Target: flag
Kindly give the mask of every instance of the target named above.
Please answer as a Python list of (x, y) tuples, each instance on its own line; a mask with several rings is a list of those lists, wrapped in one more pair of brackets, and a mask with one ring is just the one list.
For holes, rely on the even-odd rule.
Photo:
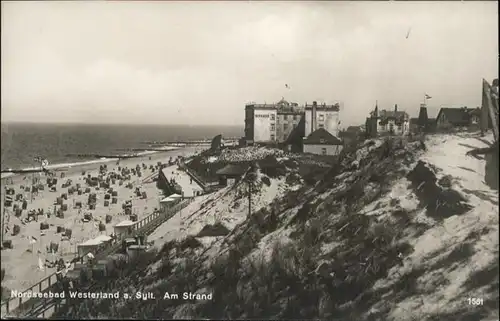
[(431, 99), (432, 97), (427, 94), (425, 94), (425, 99)]
[(289, 88), (288, 89), (290, 88), (288, 84), (285, 84), (285, 88)]
[(39, 256), (38, 259), (38, 266), (39, 270), (44, 271), (44, 264), (41, 258)]

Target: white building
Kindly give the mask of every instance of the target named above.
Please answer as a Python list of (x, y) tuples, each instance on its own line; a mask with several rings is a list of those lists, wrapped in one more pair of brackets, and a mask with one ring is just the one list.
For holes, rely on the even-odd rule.
[(382, 135), (386, 134), (393, 135), (407, 135), (410, 131), (410, 119), (408, 114), (404, 111), (398, 111), (397, 103), (393, 111), (382, 110), (378, 112), (377, 119), (377, 133)]
[(337, 155), (341, 152), (343, 148), (343, 144), (341, 140), (334, 136), (325, 129), (321, 128), (315, 131), (303, 140), (303, 149), (304, 153), (308, 153), (322, 155)]
[(247, 104), (245, 107), (245, 137), (248, 144), (267, 142), (274, 142), (276, 139), (276, 126), (277, 110), (275, 104)]
[(321, 104), (323, 105), (318, 105), (316, 101), (314, 101), (311, 106), (306, 104), (305, 109), (305, 137), (309, 136), (310, 134), (318, 129), (322, 128), (334, 136), (338, 138), (340, 121), (339, 116), (340, 110), (340, 106), (338, 103), (331, 105)]
[(77, 245), (78, 255), (78, 256), (82, 257), (88, 253), (95, 253), (101, 245), (102, 246), (103, 246), (112, 239), (110, 237), (106, 235), (100, 235), (96, 237), (96, 238), (88, 240), (87, 241)]
[(128, 235), (129, 233), (129, 228), (131, 228), (137, 223), (130, 220), (126, 220), (121, 222), (120, 222), (114, 226), (114, 231), (116, 235), (125, 234), (123, 235)]
[(245, 106), (245, 139), (248, 144), (272, 142), (281, 143), (287, 141), (293, 132), (300, 130), (300, 137), (306, 137), (317, 129), (323, 128), (334, 136), (338, 136), (339, 130), (339, 118), (340, 106), (338, 103), (331, 105), (318, 105), (316, 101), (311, 105), (306, 105), (300, 106), (296, 103), (290, 103), (283, 99), (278, 102), (273, 104), (262, 104), (250, 103)]

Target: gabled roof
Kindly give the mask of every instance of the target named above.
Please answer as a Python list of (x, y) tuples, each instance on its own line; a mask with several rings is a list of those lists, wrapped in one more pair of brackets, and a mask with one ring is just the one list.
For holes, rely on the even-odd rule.
[(472, 109), (461, 107), (463, 108), (441, 108), (438, 114), (437, 119), (439, 120), (443, 113), (445, 116), (447, 121), (453, 125), (468, 125), (470, 120)]
[(409, 115), (404, 111), (394, 111), (380, 110), (379, 113), (378, 117), (381, 119), (393, 119), (404, 120), (409, 118)]
[(320, 128), (315, 131), (311, 133), (308, 137), (304, 139), (304, 144), (312, 144), (337, 145), (341, 145), (343, 144), (341, 140), (336, 137), (323, 128)]
[(88, 240), (78, 245), (81, 246), (95, 246), (107, 241), (111, 240), (111, 237), (104, 235), (100, 235), (96, 237), (96, 238)]
[(135, 224), (136, 223), (130, 220), (125, 220), (123, 221), (122, 221), (115, 225), (115, 227), (120, 227), (131, 226)]
[(237, 175), (242, 175), (248, 170), (249, 166), (245, 164), (229, 164), (224, 167), (216, 172), (217, 175), (234, 175), (239, 176)]

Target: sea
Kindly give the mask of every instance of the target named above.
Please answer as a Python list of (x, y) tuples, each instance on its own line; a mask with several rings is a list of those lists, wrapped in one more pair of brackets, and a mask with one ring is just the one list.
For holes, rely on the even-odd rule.
[(50, 165), (58, 164), (75, 165), (96, 161), (96, 155), (120, 155), (129, 154), (135, 151), (161, 147), (165, 142), (210, 139), (221, 133), (224, 138), (237, 138), (243, 136), (243, 128), (236, 126), (199, 126), (177, 125), (128, 125), (78, 124), (12, 123), (1, 123), (1, 169), (24, 169), (39, 166), (34, 160), (35, 156), (47, 159)]

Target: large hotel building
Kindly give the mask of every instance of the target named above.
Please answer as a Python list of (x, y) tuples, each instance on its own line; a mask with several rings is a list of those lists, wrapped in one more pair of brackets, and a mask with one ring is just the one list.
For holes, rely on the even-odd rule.
[(336, 103), (331, 105), (322, 104), (318, 104), (314, 101), (311, 105), (306, 104), (300, 107), (297, 103), (289, 103), (283, 99), (278, 102), (273, 104), (264, 104), (250, 103), (245, 106), (245, 139), (248, 144), (259, 143), (279, 143), (286, 142), (296, 128), (302, 132), (301, 137), (307, 137), (313, 132), (321, 128), (324, 129), (334, 136), (338, 137), (339, 127), (339, 118), (340, 104)]

